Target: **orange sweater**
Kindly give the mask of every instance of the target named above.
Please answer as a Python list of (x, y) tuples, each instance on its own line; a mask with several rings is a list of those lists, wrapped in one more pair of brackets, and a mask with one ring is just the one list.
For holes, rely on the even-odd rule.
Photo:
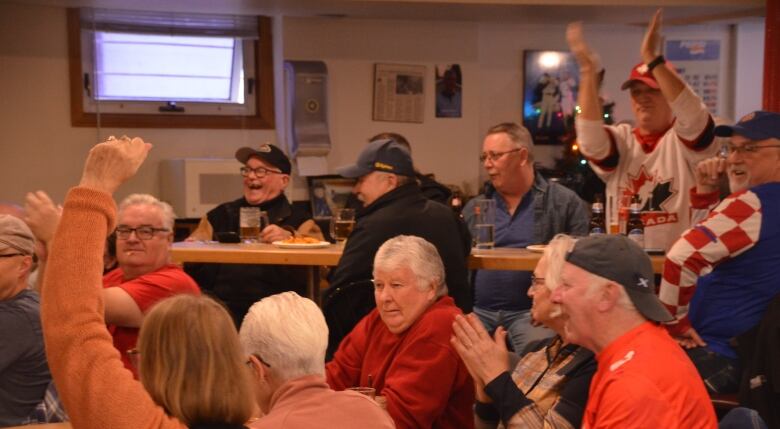
[(116, 206), (111, 196), (105, 193), (79, 187), (69, 190), (60, 224), (52, 242), (41, 295), (41, 313), (44, 337), (49, 366), (61, 398), (75, 428), (147, 429), (152, 428), (187, 429), (183, 423), (167, 415), (163, 409), (155, 403), (143, 387), (122, 364), (119, 353), (114, 347), (104, 320), (104, 304), (102, 298), (103, 247), (108, 231), (112, 230), (116, 220)]

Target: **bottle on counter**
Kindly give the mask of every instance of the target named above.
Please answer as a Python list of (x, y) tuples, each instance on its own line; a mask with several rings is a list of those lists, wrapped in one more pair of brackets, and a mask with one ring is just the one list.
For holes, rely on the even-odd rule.
[(589, 230), (589, 235), (606, 234), (606, 221), (605, 217), (603, 200), (601, 195), (597, 195), (594, 200), (592, 207), (592, 211)]
[(641, 216), (641, 202), (637, 193), (632, 197), (629, 209), (629, 215), (626, 226), (626, 236), (636, 242), (640, 247), (644, 248), (644, 225)]

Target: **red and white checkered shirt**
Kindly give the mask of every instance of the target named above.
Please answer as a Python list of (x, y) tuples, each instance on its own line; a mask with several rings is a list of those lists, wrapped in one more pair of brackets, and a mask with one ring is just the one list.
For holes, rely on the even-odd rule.
[(723, 200), (710, 214), (705, 220), (685, 232), (669, 251), (665, 263), (659, 295), (661, 300), (678, 320), (677, 324), (667, 326), (673, 334), (681, 334), (691, 327), (687, 317), (689, 303), (695, 291), (697, 279), (711, 272), (717, 264), (740, 255), (754, 246), (759, 238), (762, 221), (761, 203), (758, 196), (749, 190), (733, 193)]

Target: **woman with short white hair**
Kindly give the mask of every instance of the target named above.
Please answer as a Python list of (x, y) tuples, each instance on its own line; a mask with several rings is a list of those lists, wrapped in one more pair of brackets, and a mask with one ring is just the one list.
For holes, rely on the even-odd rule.
[(500, 326), (492, 340), (475, 314), (456, 318), (452, 343), (465, 362), (475, 382), (477, 400), (475, 410), (475, 424), (478, 429), (495, 428), (500, 420), (506, 428), (546, 427), (553, 428), (579, 428), (587, 400), (590, 381), (597, 368), (593, 353), (583, 347), (568, 343), (565, 336), (565, 318), (559, 305), (551, 302), (551, 295), (561, 284), (561, 273), (568, 251), (573, 247), (575, 240), (567, 235), (559, 234), (546, 246), (542, 257), (535, 268), (528, 294), (532, 299), (531, 315), (533, 323), (544, 325), (558, 334), (553, 337), (529, 344), (525, 354), (511, 371), (510, 356), (506, 346), (506, 331)]
[(398, 428), (426, 428), (467, 429), (473, 427), (472, 408), (474, 393), (472, 381), (464, 364), (449, 342), (455, 316), (461, 313), (447, 293), (442, 261), (435, 246), (420, 237), (400, 235), (387, 241), (378, 250), (374, 259), (373, 279), (376, 308), (364, 318), (342, 342), (331, 361), (326, 367), (328, 382), (336, 391), (355, 386), (374, 387), (376, 394), (386, 397), (388, 412)]
[(251, 424), (252, 428), (271, 428), (330, 427), (344, 429), (359, 429), (368, 428), (387, 429), (395, 427), (390, 418), (369, 398), (355, 392), (335, 392), (326, 383), (324, 361), (328, 338), (328, 329), (323, 314), (314, 302), (293, 292), (286, 292), (265, 298), (253, 304), (244, 318), (239, 334), (242, 345), (249, 357), (248, 364), (252, 371), (256, 401), (264, 416)]

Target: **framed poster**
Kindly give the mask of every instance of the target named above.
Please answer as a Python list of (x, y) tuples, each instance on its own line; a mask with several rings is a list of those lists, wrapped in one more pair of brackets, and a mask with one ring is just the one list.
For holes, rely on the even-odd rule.
[(437, 118), (460, 118), (462, 115), (462, 93), (463, 89), (461, 68), (459, 64), (446, 64), (435, 66), (436, 86), (436, 99), (435, 113)]
[(375, 64), (373, 115), (373, 120), (378, 121), (413, 122), (422, 123), (424, 119), (424, 94), (425, 66), (389, 64)]
[(574, 119), (579, 81), (579, 72), (575, 59), (571, 53), (566, 51), (551, 51), (527, 50), (524, 53), (523, 87), (523, 125), (528, 129), (532, 136), (535, 144), (562, 144), (574, 130)]
[(312, 176), (308, 177), (309, 193), (313, 219), (327, 219), (331, 217), (336, 208), (343, 208), (352, 194), (352, 190), (356, 182), (356, 179), (350, 179), (335, 175), (327, 175), (323, 176)]
[(719, 116), (722, 96), (721, 91), (720, 74), (721, 64), (720, 59), (721, 45), (719, 40), (666, 40), (664, 57), (674, 65), (679, 74), (702, 100), (712, 115)]

